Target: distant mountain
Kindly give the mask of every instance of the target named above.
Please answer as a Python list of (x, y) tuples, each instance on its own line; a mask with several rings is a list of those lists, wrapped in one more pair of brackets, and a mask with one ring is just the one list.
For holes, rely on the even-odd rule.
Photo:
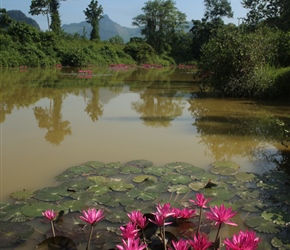
[(33, 19), (26, 16), (22, 11), (18, 10), (11, 10), (7, 11), (7, 13), (10, 17), (11, 18), (17, 21), (25, 22), (26, 23), (33, 26), (34, 27), (39, 30), (40, 30), (40, 27), (37, 22)]
[[(138, 28), (132, 28), (124, 27), (111, 20), (108, 15), (104, 15), (104, 16), (100, 21), (99, 26), (100, 24), (100, 29), (99, 31), (101, 40), (108, 40), (112, 37), (118, 35), (122, 37), (125, 43), (129, 41), (131, 37), (141, 37), (141, 30)], [(85, 21), (82, 22), (62, 25), (62, 29), (66, 32), (71, 34), (75, 34), (76, 33), (80, 35), (84, 35), (84, 31), (88, 39), (90, 37), (90, 33), (92, 29), (91, 25)]]

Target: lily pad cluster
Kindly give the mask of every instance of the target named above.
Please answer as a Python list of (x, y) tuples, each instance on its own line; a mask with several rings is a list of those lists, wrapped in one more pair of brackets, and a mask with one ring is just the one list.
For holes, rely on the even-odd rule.
[[(127, 213), (138, 209), (144, 213), (152, 213), (158, 203), (169, 202), (176, 207), (190, 206), (188, 202), (198, 191), (211, 199), (209, 206), (221, 205), (230, 206), (244, 216), (244, 222), (246, 226), (260, 234), (263, 239), (263, 249), (270, 249), (274, 247), (281, 250), (290, 245), (289, 240), (285, 235), (290, 235), (290, 200), (289, 189), (290, 183), (289, 176), (279, 171), (272, 171), (261, 176), (253, 173), (239, 172), (240, 166), (234, 162), (226, 161), (218, 161), (211, 164), (209, 172), (186, 162), (174, 162), (159, 166), (154, 165), (150, 160), (134, 160), (123, 164), (119, 162), (105, 163), (97, 161), (91, 161), (69, 168), (55, 178), (57, 183), (52, 187), (47, 187), (33, 191), (28, 190), (16, 191), (10, 195), (15, 199), (15, 203), (0, 203), (0, 219), (1, 223), (0, 234), (0, 247), (13, 247), (31, 237), (34, 230), (27, 222), (41, 221), (46, 223), (42, 218), (42, 212), (48, 209), (53, 209), (62, 213), (56, 222), (56, 231), (57, 235), (73, 239), (76, 244), (81, 244), (86, 241), (87, 230), (79, 218), (80, 212), (85, 209), (92, 207), (105, 210), (107, 220), (99, 224), (102, 230), (98, 229), (93, 242), (98, 247), (108, 245), (107, 239), (114, 239), (117, 243), (120, 239), (118, 230), (112, 231), (128, 221)], [(49, 238), (49, 226), (47, 222), (47, 232), (43, 232), (38, 238)], [(20, 233), (16, 228), (17, 238), (13, 232), (16, 225), (27, 228)]]

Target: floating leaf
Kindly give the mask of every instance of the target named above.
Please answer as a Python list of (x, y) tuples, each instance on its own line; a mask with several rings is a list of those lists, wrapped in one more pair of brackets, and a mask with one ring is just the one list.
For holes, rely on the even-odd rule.
[(284, 245), (282, 241), (276, 237), (275, 237), (271, 240), (271, 245), (272, 243), (273, 247), (278, 248), (285, 246)]
[(85, 177), (90, 174), (95, 173), (95, 169), (89, 166), (83, 165), (79, 166), (75, 166), (70, 168), (66, 170), (62, 173), (60, 175), (56, 176), (56, 179), (60, 181), (76, 178), (80, 178)]
[(85, 204), (83, 201), (77, 200), (68, 200), (61, 202), (59, 205), (59, 209), (62, 210), (66, 211), (67, 212), (74, 212), (82, 210), (84, 208)]
[(134, 166), (142, 168), (151, 166), (154, 164), (150, 161), (141, 159), (142, 160), (133, 160), (126, 163), (125, 165), (130, 166)]
[(279, 231), (279, 230), (275, 224), (270, 222), (265, 222), (267, 223), (264, 223), (255, 228), (256, 231), (264, 233), (273, 234), (278, 233)]
[(170, 174), (171, 171), (173, 171), (169, 169), (164, 167), (156, 166), (152, 165), (154, 166), (145, 167), (143, 170), (143, 171), (145, 174), (149, 174), (159, 176), (161, 176), (165, 174)]
[(140, 211), (144, 214), (149, 213), (151, 213), (156, 210), (156, 209), (155, 205), (150, 202), (149, 204), (145, 203), (144, 205), (144, 201), (138, 200), (136, 201), (135, 201), (129, 205), (128, 204), (125, 208), (125, 211), (129, 213), (129, 212), (136, 211)]
[(252, 173), (240, 172), (235, 175), (236, 179), (244, 182), (250, 181), (254, 179), (255, 177), (256, 179), (256, 175)]
[(189, 176), (183, 175), (178, 175), (180, 176), (176, 176), (172, 178), (171, 183), (176, 184), (189, 184), (191, 182), (191, 178)]
[(36, 202), (38, 203), (28, 204), (26, 205), (21, 208), (21, 212), (26, 216), (31, 217), (39, 217), (43, 216), (42, 213), (48, 209), (53, 209), (56, 211), (57, 211), (56, 206), (51, 204), (52, 203), (42, 202)]
[(97, 168), (96, 169), (100, 167), (102, 167), (106, 164), (105, 163), (97, 161), (89, 161), (83, 164), (85, 165), (93, 168)]
[(94, 185), (92, 186), (86, 191), (91, 192), (92, 192), (96, 195), (101, 195), (106, 194), (112, 191), (108, 186), (98, 185)]
[(69, 238), (64, 236), (54, 236), (56, 237), (51, 237), (46, 239), (37, 245), (36, 248), (41, 250), (58, 249), (62, 249), (77, 250), (77, 248), (75, 244), (72, 239)]
[(144, 191), (137, 189), (131, 189), (131, 190), (127, 192), (128, 196), (131, 196), (129, 197), (145, 200), (152, 200), (156, 199), (159, 195), (158, 193), (152, 193)]
[(39, 200), (46, 201), (56, 201), (60, 200), (65, 196), (69, 196), (69, 192), (63, 187), (48, 187), (35, 191), (33, 196), (37, 199)]
[(265, 219), (279, 225), (286, 225), (286, 223), (289, 223), (290, 219), (290, 215), (289, 213), (277, 208), (272, 208), (274, 209), (267, 210), (262, 213), (261, 216)]
[(130, 183), (125, 183), (122, 181), (113, 181), (115, 182), (110, 182), (109, 184), (109, 188), (110, 188), (115, 191), (121, 191), (119, 192), (125, 191), (134, 187), (134, 185)]
[(10, 247), (14, 247), (20, 243), (21, 243), (31, 236), (33, 234), (34, 230), (32, 227), (26, 224), (21, 223), (7, 222), (1, 222), (0, 231), (0, 248)]
[[(60, 189), (65, 190), (71, 192), (75, 192), (88, 189), (88, 188), (94, 184), (94, 182), (90, 180), (86, 179), (84, 180), (72, 180), (64, 182), (57, 187), (58, 188), (62, 188)], [(67, 195), (66, 191), (64, 194)]]
[(128, 221), (128, 217), (126, 212), (122, 210), (118, 209), (112, 209), (114, 210), (110, 210), (110, 212), (107, 212), (106, 215), (106, 220), (107, 220), (113, 223), (126, 223)]
[(205, 187), (206, 183), (197, 181), (189, 183), (189, 187), (193, 190), (195, 191), (199, 191), (201, 189)]
[(146, 181), (150, 181), (157, 182), (157, 178), (155, 176), (151, 175), (137, 175), (139, 176), (135, 176), (133, 179), (134, 182), (139, 183)]
[(110, 180), (106, 177), (102, 176), (91, 176), (86, 179), (94, 182), (94, 183), (98, 185), (102, 185), (108, 182)]
[(211, 164), (212, 166), (209, 170), (211, 173), (216, 174), (229, 176), (230, 175), (235, 175), (238, 171), (240, 167), (239, 165), (233, 162), (229, 161), (217, 161)]
[(207, 196), (215, 197), (219, 199), (219, 200), (226, 201), (232, 199), (235, 195), (235, 193), (230, 190), (225, 189), (217, 187), (218, 188), (205, 189), (204, 188), (203, 193)]
[(122, 174), (128, 174), (133, 173), (138, 174), (136, 173), (141, 173), (142, 171), (139, 167), (133, 166), (126, 166), (122, 167), (122, 168), (120, 172)]
[(112, 163), (108, 163), (103, 166), (106, 168), (113, 168), (118, 169), (122, 167), (122, 164), (119, 162), (110, 162)]
[(10, 205), (10, 203), (0, 202), (0, 210)]
[(0, 221), (6, 221), (10, 220), (12, 222), (24, 222), (30, 220), (30, 218), (24, 215), (21, 211), (21, 209), (26, 205), (24, 204), (16, 204), (7, 206), (3, 209), (2, 210), (3, 214), (0, 218)]
[(109, 167), (105, 166), (102, 168), (98, 168), (97, 172), (98, 174), (99, 175), (108, 177), (111, 176), (119, 174), (119, 169), (113, 167)]
[(246, 220), (246, 224), (250, 227), (253, 228), (257, 227), (262, 224), (267, 222), (267, 221), (263, 219), (263, 218), (259, 216), (254, 216), (256, 217), (251, 217)]
[(11, 195), (10, 196), (15, 199), (20, 200), (25, 200), (31, 198), (33, 194), (33, 191), (28, 190), (24, 189), (25, 190), (18, 191), (11, 193)]
[(184, 185), (172, 185), (174, 186), (170, 186), (168, 189), (168, 191), (172, 193), (176, 192), (178, 194), (184, 194), (189, 192), (190, 190), (190, 188), (188, 186)]

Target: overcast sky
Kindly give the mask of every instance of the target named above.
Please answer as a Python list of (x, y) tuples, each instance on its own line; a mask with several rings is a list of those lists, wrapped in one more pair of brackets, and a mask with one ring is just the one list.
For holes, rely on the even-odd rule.
[[(99, 0), (98, 2), (103, 8), (104, 14), (108, 15), (110, 19), (119, 24), (126, 27), (131, 27), (132, 18), (142, 13), (141, 9), (147, 1), (141, 0)], [(61, 1), (60, 13), (62, 24), (79, 23), (77, 22), (85, 21), (85, 16), (83, 12), (87, 7), (91, 0), (67, 0), (65, 1)], [(201, 19), (203, 16), (205, 8), (204, 7), (203, 0), (175, 0), (177, 9), (186, 14), (188, 21), (195, 19)], [(36, 16), (31, 16), (28, 14), (31, 0), (0, 0), (1, 6), (7, 10), (20, 10), (37, 21), (41, 28), (43, 30), (47, 29), (47, 22), (46, 17), (42, 15)], [(247, 10), (243, 9), (239, 0), (231, 0), (232, 8), (234, 12), (234, 18), (224, 20), (227, 22), (231, 22), (237, 24), (238, 22), (237, 18), (246, 16)]]

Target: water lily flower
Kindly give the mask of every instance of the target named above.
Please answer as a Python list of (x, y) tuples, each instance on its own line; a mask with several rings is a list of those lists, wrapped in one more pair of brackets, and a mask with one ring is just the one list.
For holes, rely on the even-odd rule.
[(210, 209), (211, 211), (206, 213), (206, 217), (211, 220), (215, 221), (215, 225), (218, 225), (223, 223), (226, 224), (234, 226), (237, 226), (237, 224), (233, 222), (230, 221), (231, 218), (236, 215), (236, 212), (233, 212), (231, 208), (226, 209), (223, 203), (219, 208), (218, 206), (210, 207)]
[(196, 210), (192, 209), (185, 208), (183, 209), (173, 208), (172, 211), (174, 213), (173, 217), (178, 218), (188, 219), (194, 217), (196, 214)]
[(118, 245), (115, 247), (119, 250), (142, 250), (146, 248), (147, 246), (147, 244), (141, 243), (140, 245), (140, 240), (139, 238), (135, 239), (131, 238), (128, 238), (127, 241), (123, 239), (122, 238), (123, 246), (122, 245)]
[(191, 245), (194, 250), (205, 250), (210, 249), (208, 248), (212, 246), (212, 242), (208, 241), (208, 239), (203, 235), (198, 234), (197, 236), (195, 235), (192, 237), (194, 238), (189, 240), (189, 244)]
[(163, 227), (163, 226), (171, 224), (173, 222), (165, 222), (166, 217), (165, 217), (162, 215), (158, 213), (153, 213), (154, 217), (154, 220), (150, 219), (148, 220), (155, 224), (159, 226), (159, 227)]
[(52, 230), (53, 237), (55, 237), (55, 233), (53, 221), (56, 217), (57, 215), (57, 211), (56, 213), (53, 209), (51, 210), (47, 209), (49, 210), (47, 210), (44, 212), (42, 212), (42, 215), (46, 217), (50, 222), (51, 226), (51, 230)]
[(170, 216), (174, 215), (174, 212), (172, 212), (170, 207), (170, 203), (166, 203), (163, 205), (159, 204), (156, 206), (157, 212), (158, 213), (161, 215), (162, 215), (166, 218)]
[(94, 208), (90, 209), (86, 210), (88, 211), (83, 210), (83, 216), (80, 216), (80, 220), (81, 219), (86, 222), (92, 225), (93, 226), (98, 222), (105, 217), (104, 212), (103, 210), (98, 210), (98, 211)]
[(199, 193), (197, 193), (196, 196), (196, 200), (190, 200), (192, 199), (188, 200), (193, 203), (197, 206), (201, 208), (207, 208), (206, 204), (210, 201), (210, 198), (206, 199), (205, 198), (203, 194)]
[(135, 238), (139, 236), (138, 235), (139, 229), (136, 228), (136, 224), (130, 221), (130, 222), (127, 223), (126, 226), (120, 226), (120, 231), (121, 229), (123, 239)]
[(256, 233), (255, 232), (246, 230), (245, 232), (241, 231), (236, 235), (236, 234), (233, 235), (232, 240), (232, 241), (229, 239), (225, 239), (224, 242), (225, 245), (227, 250), (254, 250), (258, 249), (258, 245), (261, 240), (259, 237), (256, 237)]
[(172, 241), (172, 245), (173, 245), (175, 250), (188, 250), (189, 248), (189, 244), (187, 240), (181, 239), (180, 240), (176, 242), (174, 241)]
[(42, 212), (42, 215), (46, 217), (47, 219), (51, 221), (55, 219), (57, 215), (57, 211), (56, 213), (53, 209), (51, 210), (47, 209), (49, 210), (47, 210), (44, 212)]
[(147, 218), (141, 213), (143, 212), (137, 211), (132, 211), (132, 212), (127, 214), (130, 220), (134, 223), (141, 229), (145, 229), (145, 228), (147, 225)]

